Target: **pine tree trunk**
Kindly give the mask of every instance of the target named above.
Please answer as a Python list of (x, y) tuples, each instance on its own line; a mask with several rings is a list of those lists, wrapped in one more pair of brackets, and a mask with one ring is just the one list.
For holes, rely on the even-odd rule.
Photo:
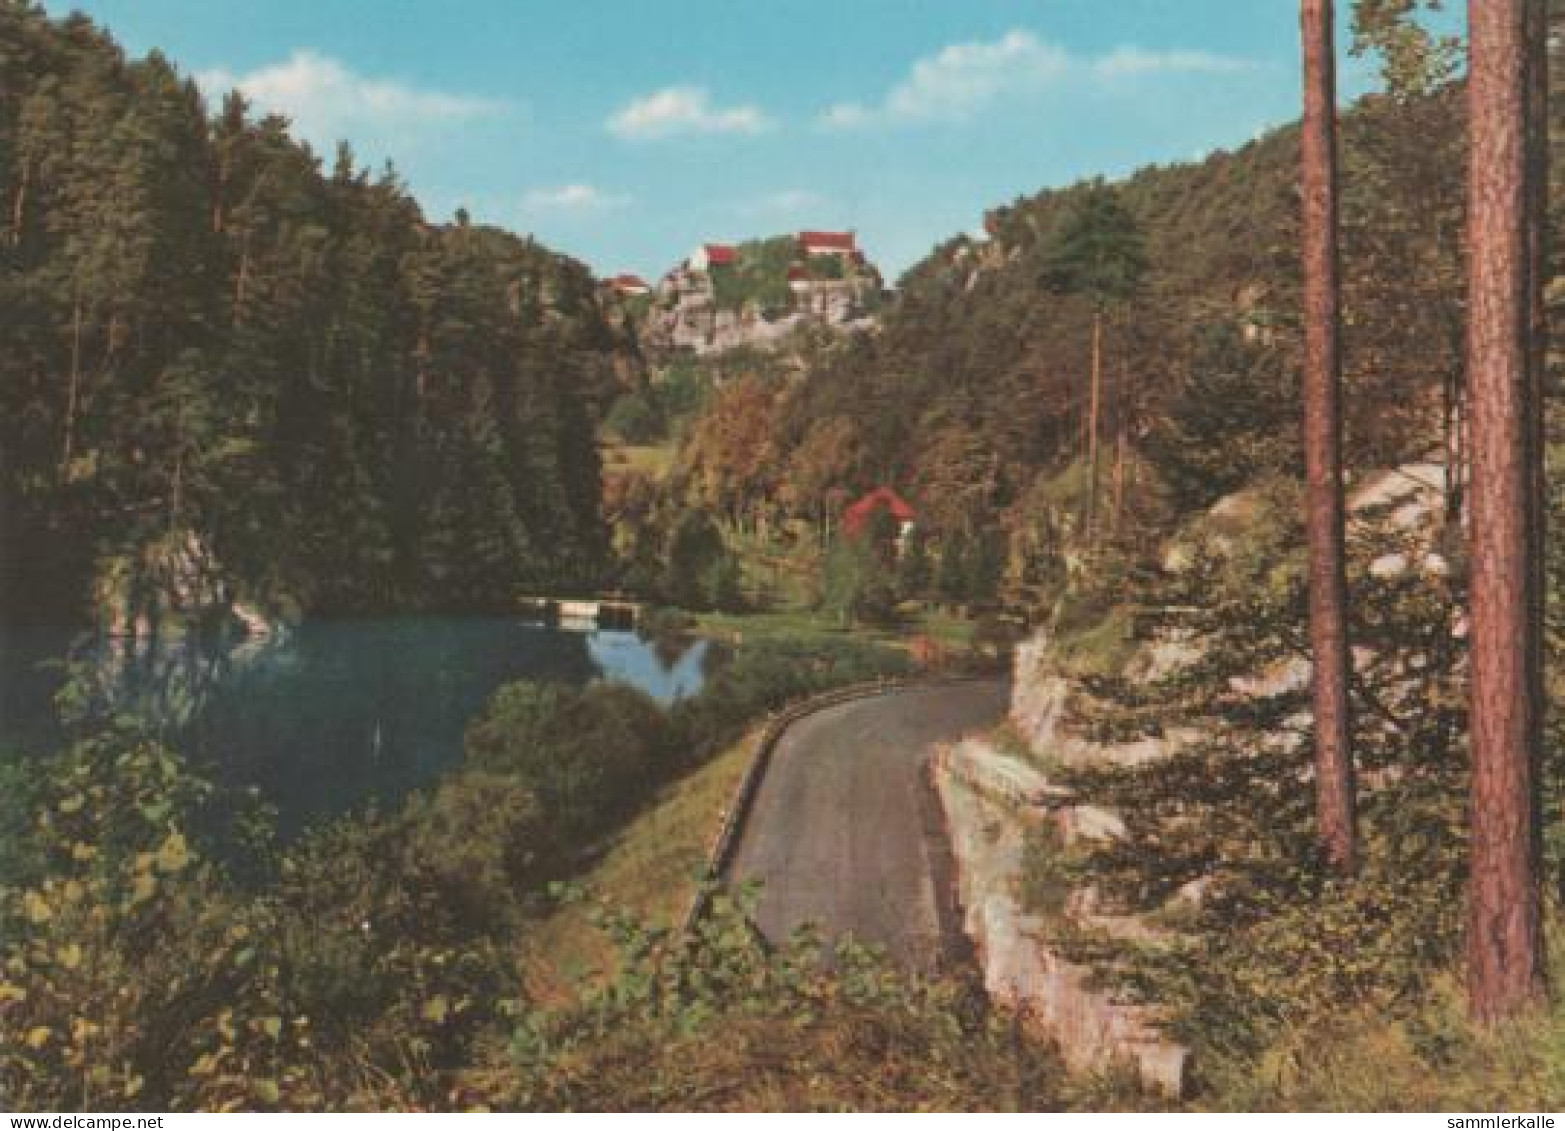
[(183, 470), (183, 444), (181, 440), (179, 449), (176, 453), (175, 465), (173, 469), (169, 512), (168, 529), (171, 534), (177, 530), (182, 506)]
[(1118, 532), (1121, 522), (1125, 482), (1126, 432), (1125, 425), (1122, 420), (1116, 428), (1115, 452), (1112, 476), (1112, 528)]
[(1536, 707), (1530, 752), (1533, 759), (1532, 827), (1534, 863), (1540, 869), (1543, 856), (1542, 762), (1548, 701), (1544, 679), (1546, 651), (1543, 628), (1547, 611), (1546, 567), (1548, 488), (1545, 467), (1547, 448), (1546, 425), (1546, 381), (1548, 346), (1548, 320), (1545, 296), (1549, 267), (1548, 215), (1550, 174), (1549, 101), (1549, 0), (1527, 0), (1526, 48), (1529, 71), (1527, 139), (1529, 147), (1528, 280), (1529, 328), (1528, 389), (1529, 462), (1531, 485), (1529, 500), (1532, 547), (1531, 623), (1538, 628), (1529, 637), (1535, 656), (1529, 664), (1531, 694)]
[(1470, 0), (1469, 319), (1468, 359), (1471, 443), (1471, 737), (1472, 757), (1468, 961), (1469, 1008), (1475, 1019), (1489, 1023), (1513, 1016), (1544, 995), (1536, 820), (1541, 707), (1539, 688), (1538, 553), (1535, 468), (1538, 458), (1536, 350), (1531, 341), (1540, 280), (1534, 259), (1537, 192), (1530, 183), (1539, 164), (1529, 124), (1536, 106), (1530, 79), (1536, 69), (1527, 33), (1540, 29), (1534, 0)]
[(73, 311), (71, 358), (62, 452), (62, 470), (68, 475), (74, 452), (74, 434), (79, 392), (81, 356), (82, 322), (83, 315), (81, 298), (78, 290)]
[(250, 256), (250, 234), (248, 229), (242, 234), (240, 257), (236, 275), (232, 320), (232, 325), (237, 328), (242, 325), (248, 284)]
[(1456, 374), (1447, 374), (1443, 384), (1442, 429), (1442, 445), (1446, 467), (1445, 478), (1444, 520), (1447, 527), (1454, 530), (1460, 523), (1463, 501), (1462, 477), (1465, 453), (1462, 441), (1461, 393)]
[(1348, 691), (1349, 647), (1347, 638), (1343, 492), (1340, 445), (1340, 315), (1334, 38), (1332, 0), (1301, 0), (1304, 79), (1304, 115), (1301, 139), (1301, 169), (1305, 328), (1305, 358), (1303, 382), (1310, 624), (1318, 826), (1327, 859), (1333, 869), (1344, 874), (1356, 868), (1355, 790)]
[(214, 234), (222, 234), (225, 229), (224, 205), (232, 173), (232, 155), (225, 155), (219, 165), (216, 190), (213, 195), (213, 203), (211, 219), (211, 229)]
[(1094, 310), (1092, 337), (1091, 378), (1089, 401), (1088, 440), (1088, 469), (1089, 477), (1086, 529), (1090, 539), (1094, 531), (1097, 505), (1102, 366), (1102, 310)]
[(22, 164), (20, 181), (13, 202), (11, 225), (11, 241), (14, 246), (20, 246), (25, 215), (25, 204), (30, 182), (31, 163), (24, 160)]

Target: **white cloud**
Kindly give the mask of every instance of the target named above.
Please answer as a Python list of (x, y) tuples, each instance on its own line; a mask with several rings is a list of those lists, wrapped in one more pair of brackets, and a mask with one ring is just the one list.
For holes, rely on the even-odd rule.
[(1201, 51), (1184, 50), (1152, 51), (1132, 46), (1122, 46), (1091, 63), (1093, 71), (1100, 76), (1108, 78), (1139, 75), (1181, 73), (1232, 74), (1255, 70), (1257, 66), (1253, 61)]
[(769, 193), (752, 200), (735, 205), (734, 210), (738, 215), (751, 218), (765, 217), (792, 216), (826, 207), (827, 201), (820, 193), (806, 189), (792, 188)]
[(826, 110), (822, 116), (822, 122), (831, 128), (844, 129), (852, 129), (868, 125), (872, 122), (874, 115), (863, 103), (851, 102), (834, 104)]
[(338, 60), (307, 50), (298, 50), (285, 61), (264, 66), (243, 75), (219, 67), (196, 75), (198, 83), (212, 98), (237, 88), (261, 111), (285, 115), (293, 122), (296, 132), (324, 150), (343, 139), (375, 146), (401, 143), (436, 126), (448, 126), (506, 113), (512, 106), (500, 100), (420, 89), (391, 80), (370, 78), (356, 73)]
[(523, 203), (527, 209), (535, 211), (555, 211), (586, 212), (603, 211), (623, 207), (632, 202), (628, 194), (610, 193), (587, 183), (572, 183), (556, 187), (533, 189), (524, 196)]
[(1251, 61), (1204, 52), (1183, 50), (1152, 51), (1132, 46), (1119, 47), (1103, 56), (1079, 57), (1024, 30), (1016, 28), (995, 41), (952, 44), (914, 63), (907, 76), (875, 103), (843, 102), (829, 107), (821, 116), (822, 125), (836, 129), (853, 129), (886, 123), (961, 122), (1005, 97), (1024, 96), (1072, 82), (1122, 80), (1142, 76), (1182, 73), (1234, 73), (1255, 68)]
[(608, 119), (607, 129), (618, 137), (629, 140), (649, 140), (685, 134), (756, 134), (768, 129), (772, 123), (758, 106), (749, 104), (721, 107), (714, 105), (708, 90), (691, 86), (674, 86), (634, 99)]

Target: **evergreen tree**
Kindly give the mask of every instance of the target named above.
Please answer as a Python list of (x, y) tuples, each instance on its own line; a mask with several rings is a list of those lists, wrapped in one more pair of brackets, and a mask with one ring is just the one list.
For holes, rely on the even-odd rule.
[(1133, 214), (1122, 204), (1115, 190), (1098, 181), (1080, 198), (1055, 235), (1045, 254), (1045, 278), (1053, 288), (1083, 296), (1092, 309), (1091, 359), (1087, 413), (1084, 425), (1089, 476), (1086, 522), (1090, 534), (1096, 520), (1102, 393), (1104, 318), (1111, 307), (1129, 302), (1139, 291), (1148, 266), (1142, 234)]
[(8, 545), (28, 545), (29, 554), (0, 554), (0, 616), (32, 615), (57, 622), (87, 619), (94, 571), (138, 559), (143, 548), (180, 526), (213, 551), (241, 593), (282, 611), (321, 613), (503, 604), (519, 589), (597, 580), (607, 557), (596, 440), (597, 420), (616, 392), (612, 360), (623, 344), (610, 329), (586, 268), (493, 228), (429, 225), (392, 169), (372, 179), (342, 146), (329, 173), (280, 117), (255, 118), (236, 92), (210, 117), (196, 86), (158, 54), (132, 62), (84, 16), (54, 22), (28, 4), (0, 4), (0, 20), (0, 338), (0, 519)]
[(1329, 861), (1338, 871), (1351, 872), (1356, 864), (1356, 808), (1348, 681), (1351, 661), (1347, 633), (1347, 600), (1344, 553), (1345, 527), (1341, 457), (1341, 381), (1336, 102), (1333, 6), (1330, 0), (1301, 0), (1305, 116), (1301, 133), (1301, 177), (1305, 347), (1303, 444), (1306, 469), (1306, 533), (1309, 549), (1309, 596), (1317, 807), (1320, 837)]
[(1500, 0), (1469, 6), (1471, 115), (1469, 376), (1473, 400), (1471, 529), (1472, 785), (1468, 945), (1468, 989), (1472, 1014), (1483, 1022), (1511, 1018), (1545, 993), (1541, 933), (1539, 793), (1542, 737), (1540, 592), (1541, 517), (1536, 498), (1541, 376), (1531, 339), (1542, 280), (1531, 246), (1542, 186), (1533, 133), (1543, 125), (1531, 83), (1543, 61), (1543, 9), (1538, 0)]

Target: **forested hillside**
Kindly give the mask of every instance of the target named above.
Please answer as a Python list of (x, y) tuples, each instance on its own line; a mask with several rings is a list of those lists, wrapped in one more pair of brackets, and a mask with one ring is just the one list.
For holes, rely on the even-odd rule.
[(170, 557), (201, 558), (226, 590), (272, 614), (495, 606), (522, 588), (596, 578), (606, 555), (594, 428), (602, 405), (614, 395), (613, 359), (625, 343), (605, 319), (586, 267), (502, 231), (468, 224), (430, 225), (391, 168), (371, 177), (344, 148), (329, 168), (276, 117), (257, 118), (236, 93), (213, 115), (198, 88), (157, 53), (134, 62), (83, 16), (51, 21), (29, 4), (6, 1), (0, 9), (0, 529), (4, 542), (0, 616), (84, 619), (94, 593), (134, 614), (170, 583)]
[[(1296, 176), (1297, 128), (1288, 127), (1197, 163), (1148, 168), (1119, 183), (1092, 182), (1019, 200), (986, 216), (987, 239), (957, 236), (907, 272), (878, 332), (823, 352), (801, 387), (778, 393), (769, 469), (746, 468), (746, 497), (812, 515), (834, 491), (839, 500), (882, 482), (909, 493), (933, 534), (964, 538), (986, 533), (1010, 543), (1014, 581), (1057, 548), (1086, 492), (1080, 468), (1091, 450), (1090, 385), (1095, 320), (1100, 322), (1101, 384), (1097, 443), (1103, 524), (1128, 536), (1152, 536), (1173, 514), (1210, 501), (1268, 467), (1286, 467), (1295, 455), (1298, 284)], [(1457, 91), (1403, 99), (1369, 98), (1344, 117), (1344, 268), (1350, 463), (1382, 466), (1439, 449), (1452, 424), (1461, 345), (1459, 248), (1464, 140)], [(1120, 277), (1097, 280), (1081, 267), (1100, 258), (1097, 240)]]

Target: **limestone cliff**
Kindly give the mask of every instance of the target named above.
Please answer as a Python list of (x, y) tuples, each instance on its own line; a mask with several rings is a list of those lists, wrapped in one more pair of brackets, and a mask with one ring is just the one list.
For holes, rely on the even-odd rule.
[(776, 349), (798, 330), (809, 327), (843, 330), (872, 328), (884, 285), (879, 272), (853, 245), (851, 234), (839, 234), (845, 242), (842, 255), (810, 255), (805, 233), (736, 245), (708, 245), (665, 275), (646, 300), (641, 330), (641, 348), (652, 358), (683, 350), (703, 356), (740, 348)]

